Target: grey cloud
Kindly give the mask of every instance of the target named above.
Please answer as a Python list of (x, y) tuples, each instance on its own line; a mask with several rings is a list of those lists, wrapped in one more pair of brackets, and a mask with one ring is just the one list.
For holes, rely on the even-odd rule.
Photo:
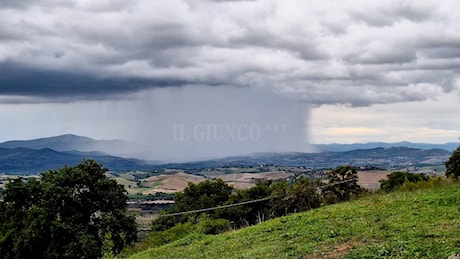
[[(30, 0), (19, 1), (11, 0), (3, 0), (0, 2), (2, 10), (3, 9), (6, 9), (10, 8), (15, 9), (22, 9), (30, 6), (34, 4), (36, 1)], [(44, 2), (46, 1), (41, 1)]]
[(88, 28), (92, 25), (88, 24), (80, 28), (76, 27), (75, 30), (79, 32), (81, 37), (90, 42), (93, 40), (120, 51), (147, 52), (152, 52), (156, 50), (160, 51), (164, 49), (190, 46), (204, 44), (203, 40), (200, 41), (197, 36), (194, 36), (186, 26), (180, 23), (170, 22), (172, 23), (154, 24), (143, 26), (137, 26), (136, 24), (126, 25), (121, 24), (118, 26), (125, 26), (128, 28), (132, 28), (132, 30), (120, 30), (120, 28), (112, 27), (110, 31), (102, 27)]
[(253, 2), (258, 0), (208, 0), (206, 1), (213, 2), (221, 3), (230, 2)]
[[(356, 8), (352, 5), (353, 1), (338, 4), (333, 1), (323, 3), (280, 1), (235, 1), (227, 4), (214, 1), (173, 1), (163, 2), (138, 0), (133, 2), (111, 1), (92, 2), (76, 0), (65, 4), (58, 1), (28, 2), (7, 1), (0, 9), (0, 15), (5, 14), (7, 26), (0, 28), (0, 95), (4, 95), (67, 99), (102, 99), (157, 87), (195, 85), (262, 88), (319, 105), (324, 104), (343, 103), (357, 106), (429, 99), (438, 92), (426, 87), (448, 91), (455, 91), (459, 71), (460, 39), (454, 32), (459, 23), (452, 7), (436, 8), (437, 2), (429, 1), (421, 3), (392, 1), (372, 2), (364, 1)], [(42, 8), (27, 8), (31, 4)], [(431, 90), (423, 93), (417, 89)], [(457, 5), (455, 1), (448, 4)]]
[(50, 8), (61, 7), (72, 7), (74, 6), (72, 2), (67, 1), (53, 0), (41, 0), (37, 1), (33, 0), (23, 0), (19, 1), (11, 0), (3, 0), (1, 1), (0, 2), (0, 9), (29, 9), (29, 8), (37, 6)]
[(422, 54), (426, 55), (427, 58), (436, 59), (445, 59), (460, 58), (460, 45), (456, 46), (450, 47), (435, 47), (427, 49), (422, 52)]
[(424, 5), (417, 2), (409, 1), (384, 2), (382, 7), (378, 2), (374, 4), (372, 3), (368, 5), (366, 9), (362, 10), (355, 11), (351, 11), (352, 16), (359, 21), (362, 21), (371, 26), (376, 26), (380, 27), (385, 26), (392, 26), (393, 24), (402, 20), (407, 20), (417, 22), (422, 22), (428, 20), (432, 17), (435, 4), (431, 3), (431, 6)]
[[(289, 91), (295, 93), (297, 97), (307, 101), (314, 105), (331, 104), (343, 104), (355, 107), (368, 106), (375, 104), (383, 104), (426, 100), (437, 96), (440, 92), (445, 91), (442, 86), (435, 84), (399, 82), (402, 84), (392, 84), (391, 88), (386, 84), (379, 85), (373, 84), (373, 80), (340, 80), (318, 81), (310, 81), (304, 80), (291, 83)], [(278, 90), (283, 94), (283, 89)]]
[(138, 1), (136, 0), (127, 1), (121, 0), (102, 0), (100, 1), (89, 1), (81, 3), (82, 4), (76, 3), (76, 5), (75, 6), (82, 9), (93, 12), (102, 13), (118, 12), (121, 10), (126, 10), (131, 8), (136, 5)]
[(12, 41), (17, 40), (21, 38), (16, 32), (9, 30), (5, 27), (1, 27), (0, 30), (0, 38), (2, 42)]
[(372, 64), (377, 64), (400, 63), (408, 63), (413, 61), (417, 58), (415, 50), (407, 48), (392, 48), (389, 46), (382, 47), (382, 49), (365, 51), (360, 53), (353, 54), (345, 58), (346, 61), (351, 63)]

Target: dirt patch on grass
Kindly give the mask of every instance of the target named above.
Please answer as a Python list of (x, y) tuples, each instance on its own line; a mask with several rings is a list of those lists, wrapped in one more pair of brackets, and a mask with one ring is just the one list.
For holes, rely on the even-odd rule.
[(349, 240), (339, 244), (335, 245), (332, 249), (328, 251), (324, 250), (319, 250), (305, 256), (304, 258), (309, 259), (328, 259), (341, 258), (353, 249), (358, 247), (364, 245), (364, 241)]

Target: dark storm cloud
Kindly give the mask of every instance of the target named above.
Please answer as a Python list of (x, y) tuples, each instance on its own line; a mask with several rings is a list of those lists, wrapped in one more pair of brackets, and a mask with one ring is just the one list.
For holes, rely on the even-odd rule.
[(34, 7), (44, 7), (48, 8), (63, 7), (72, 7), (74, 6), (72, 2), (68, 1), (52, 0), (23, 0), (19, 1), (11, 0), (1, 0), (0, 3), (0, 8), (3, 9), (28, 9)]
[(416, 60), (416, 54), (414, 50), (410, 49), (403, 49), (403, 48), (395, 50), (391, 48), (384, 49), (378, 50), (353, 54), (346, 58), (345, 60), (351, 63), (368, 64), (379, 64), (398, 63), (396, 64), (408, 63)]
[[(3, 95), (38, 97), (38, 101), (46, 100), (54, 102), (70, 101), (75, 98), (89, 100), (106, 99), (122, 95), (123, 94), (135, 92), (154, 87), (167, 87), (184, 85), (187, 83), (172, 79), (159, 79), (132, 77), (118, 77), (103, 78), (92, 75), (84, 74), (78, 72), (74, 73), (68, 72), (43, 70), (23, 67), (12, 64), (0, 64), (0, 90)], [(34, 102), (34, 99), (25, 100), (17, 98), (17, 102)]]
[(98, 1), (80, 0), (64, 1), (5, 1), (0, 7), (0, 19), (3, 25), (0, 29), (0, 62), (3, 69), (0, 73), (0, 95), (17, 95), (72, 99), (105, 98), (155, 87), (193, 85), (264, 88), (282, 95), (302, 99), (315, 105), (340, 103), (358, 106), (429, 99), (441, 92), (455, 91), (458, 87), (458, 73), (460, 50), (460, 16), (455, 12), (460, 6), (458, 1), (324, 1), (320, 3), (313, 1), (188, 1), (182, 0), (160, 1)]
[(460, 58), (460, 46), (456, 47), (445, 47), (433, 48), (426, 50), (425, 50), (424, 54), (429, 58), (445, 59)]
[[(2, 0), (1, 2), (0, 0), (1, 7), (2, 9), (6, 9), (10, 8), (15, 9), (22, 9), (27, 7), (31, 5), (37, 1), (29, 0), (20, 1), (10, 0)], [(47, 1), (42, 1), (45, 2)]]

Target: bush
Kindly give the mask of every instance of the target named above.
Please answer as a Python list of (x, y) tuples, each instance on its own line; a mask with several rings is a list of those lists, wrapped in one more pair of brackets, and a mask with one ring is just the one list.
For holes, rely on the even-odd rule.
[(401, 191), (411, 191), (419, 189), (423, 189), (436, 187), (448, 185), (451, 185), (454, 180), (449, 178), (448, 180), (447, 178), (440, 176), (436, 176), (438, 177), (432, 177), (425, 181), (413, 182), (406, 181), (403, 184), (399, 189)]
[[(233, 190), (233, 188), (220, 179), (213, 181), (207, 180), (196, 184), (189, 182), (188, 185), (183, 192), (177, 192), (174, 197), (175, 203), (168, 210), (161, 212), (167, 214), (191, 211), (193, 210), (210, 208), (222, 205), (228, 201)], [(157, 219), (152, 222), (152, 231), (164, 231), (172, 227), (177, 223), (185, 223), (189, 221), (197, 224), (199, 213), (191, 213), (189, 214), (176, 216), (162, 217)], [(219, 211), (210, 211), (209, 214), (214, 218), (220, 218)]]
[[(257, 224), (263, 221), (270, 216), (270, 213), (272, 206), (269, 200), (268, 200), (258, 202), (229, 208), (221, 209), (216, 211), (218, 218), (229, 219), (236, 228)], [(232, 204), (265, 198), (270, 197), (272, 193), (271, 182), (269, 181), (264, 181), (262, 182), (257, 182), (256, 186), (243, 190), (238, 190), (233, 193), (225, 204)]]
[(209, 217), (209, 215), (202, 214), (200, 217), (198, 224), (198, 232), (203, 234), (210, 235), (214, 235), (225, 232), (231, 229), (232, 223), (232, 222), (226, 219), (213, 219)]
[(179, 223), (177, 224), (173, 227), (167, 230), (159, 232), (153, 232), (147, 239), (151, 246), (159, 246), (173, 242), (188, 235), (196, 232), (197, 230), (197, 226), (190, 222), (185, 222), (187, 223)]
[[(426, 181), (429, 179), (427, 175), (422, 174), (418, 174), (406, 172), (392, 172), (391, 174), (386, 177), (388, 178), (380, 181), (381, 185), (380, 187), (383, 191), (388, 192), (395, 190), (399, 188), (406, 182), (414, 183), (422, 181)], [(406, 184), (406, 189), (410, 189), (410, 184)]]

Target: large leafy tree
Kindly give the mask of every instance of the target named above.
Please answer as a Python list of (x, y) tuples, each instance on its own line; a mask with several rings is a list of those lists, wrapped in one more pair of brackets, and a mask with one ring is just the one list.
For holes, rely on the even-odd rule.
[[(270, 217), (271, 209), (271, 203), (269, 199), (254, 203), (246, 204), (229, 208), (217, 210), (217, 212), (221, 218), (231, 220), (236, 227), (248, 226), (262, 222)], [(271, 197), (272, 190), (270, 186), (272, 181), (258, 181), (255, 186), (248, 189), (237, 190), (233, 193), (231, 195), (229, 199), (225, 204), (233, 204)]]
[[(222, 205), (230, 198), (233, 188), (220, 179), (213, 181), (208, 180), (195, 184), (189, 181), (188, 185), (183, 192), (179, 192), (175, 194), (175, 203), (166, 213), (170, 214), (190, 211), (214, 207)], [(161, 217), (154, 221), (152, 226), (152, 230), (157, 231), (163, 231), (172, 227), (178, 223), (185, 223), (191, 221), (196, 224), (201, 213), (192, 213), (175, 216)], [(206, 213), (212, 218), (219, 218), (219, 211), (210, 211)]]
[(114, 255), (119, 253), (124, 246), (136, 240), (136, 225), (133, 216), (127, 212), (127, 194), (123, 187), (105, 176), (106, 169), (93, 160), (85, 160), (76, 166), (72, 167), (65, 167), (56, 171), (50, 171), (42, 174), (40, 179), (31, 178), (27, 181), (20, 178), (10, 181), (5, 187), (3, 200), (0, 204), (0, 256), (8, 258), (98, 258), (103, 256), (104, 252)]
[(359, 186), (358, 181), (357, 168), (352, 166), (340, 166), (327, 174), (328, 180), (328, 184), (323, 189), (323, 194), (326, 204), (350, 200), (351, 197), (359, 194), (362, 192), (362, 188)]
[(207, 208), (221, 205), (229, 199), (229, 197), (233, 190), (233, 188), (227, 184), (221, 179), (218, 179), (214, 181), (207, 180), (196, 184), (190, 182), (183, 192), (175, 194), (175, 204), (174, 206), (176, 210), (184, 211)]
[(452, 177), (459, 178), (460, 176), (460, 145), (452, 154), (448, 161), (445, 163), (446, 169), (446, 176), (448, 177)]
[(289, 214), (289, 213), (302, 212), (307, 211), (320, 206), (320, 198), (316, 188), (320, 185), (319, 181), (314, 181), (304, 177), (299, 177), (290, 185), (285, 181), (279, 182), (273, 186), (272, 211), (273, 216), (277, 217)]

